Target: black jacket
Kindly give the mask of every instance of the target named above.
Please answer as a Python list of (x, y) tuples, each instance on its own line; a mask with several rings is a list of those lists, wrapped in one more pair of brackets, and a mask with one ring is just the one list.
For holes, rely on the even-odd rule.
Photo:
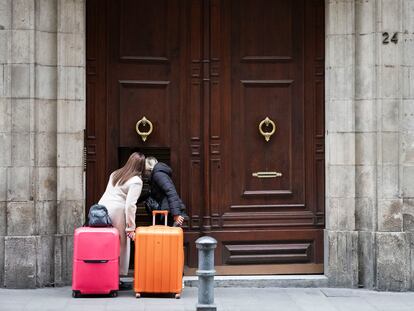
[(172, 170), (169, 166), (162, 162), (158, 162), (154, 167), (152, 171), (149, 179), (150, 191), (150, 196), (156, 200), (160, 206), (161, 210), (168, 210), (172, 216), (179, 215), (184, 215), (185, 206), (180, 198), (178, 194), (171, 178), (172, 174)]

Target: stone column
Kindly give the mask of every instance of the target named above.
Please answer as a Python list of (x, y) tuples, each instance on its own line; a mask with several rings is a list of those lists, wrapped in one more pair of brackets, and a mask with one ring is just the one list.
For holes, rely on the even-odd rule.
[(53, 283), (53, 235), (56, 229), (56, 85), (56, 23), (55, 2), (51, 0), (16, 0), (0, 2), (0, 47), (1, 51), (0, 114), (1, 147), (0, 156), (0, 236), (0, 272), (1, 286), (23, 288), (48, 285)]
[(7, 232), (7, 173), (8, 169), (11, 165), (11, 110), (10, 87), (10, 60), (9, 60), (11, 48), (11, 6), (10, 2), (1, 1), (0, 4), (0, 286), (4, 286), (4, 243)]
[(84, 221), (85, 202), (83, 161), (84, 133), (86, 116), (85, 101), (85, 23), (85, 0), (58, 0), (57, 5), (57, 41), (58, 47), (57, 64), (58, 68), (57, 75), (58, 86), (57, 93), (58, 103), (57, 116), (57, 202), (57, 234), (55, 240), (55, 284), (67, 284), (71, 283), (72, 265), (73, 237), (74, 228), (82, 225)]
[(358, 234), (355, 230), (355, 105), (355, 1), (351, 0), (326, 1), (326, 106), (325, 111), (326, 119), (326, 217), (327, 221), (325, 235), (325, 273), (328, 277), (331, 286), (339, 286), (352, 287), (357, 285), (358, 279)]
[(402, 54), (402, 97), (399, 116), (401, 117), (400, 124), (401, 133), (400, 140), (400, 146), (401, 176), (400, 180), (402, 187), (403, 205), (402, 209), (403, 223), (403, 230), (407, 233), (410, 244), (410, 267), (411, 272), (409, 278), (411, 281), (410, 289), (414, 291), (414, 196), (414, 1), (410, 0), (403, 3), (402, 11), (403, 15), (402, 39), (404, 43)]
[[(392, 290), (407, 290), (408, 254), (409, 247), (405, 236), (402, 232), (402, 202), (399, 184), (400, 122), (399, 118), (402, 92), (400, 85), (401, 77), (401, 53), (406, 42), (401, 38), (404, 21), (402, 13), (403, 0), (362, 0), (356, 2), (356, 92), (355, 96), (356, 106), (356, 226), (359, 233), (359, 283), (365, 287)], [(384, 32), (388, 32), (388, 41), (384, 42)], [(398, 38), (398, 43), (391, 40), (395, 33)]]
[(377, 45), (378, 35), (376, 31), (376, 0), (370, 0), (366, 1), (358, 0), (355, 5), (356, 16), (355, 23), (355, 63), (355, 145), (356, 199), (355, 206), (356, 228), (359, 232), (358, 248), (359, 252), (359, 280), (358, 285), (370, 288), (374, 287), (375, 247), (375, 233), (377, 225), (376, 220), (377, 215), (376, 202), (377, 190), (376, 186), (377, 180), (377, 126), (376, 75), (377, 69), (376, 65)]
[(36, 126), (34, 140), (35, 156), (33, 184), (35, 196), (36, 232), (38, 236), (36, 258), (37, 256), (37, 281), (36, 286), (40, 287), (54, 284), (53, 254), (54, 242), (53, 236), (56, 231), (56, 180), (57, 176), (56, 167), (56, 142), (57, 80), (56, 64), (57, 54), (56, 29), (56, 1), (50, 0), (34, 0), (35, 10), (35, 40), (34, 44), (35, 58), (35, 76), (34, 80), (35, 90), (35, 108), (33, 112)]
[[(377, 85), (376, 92), (377, 114), (377, 215), (376, 255), (375, 288), (382, 290), (407, 290), (410, 284), (409, 277), (409, 254), (410, 248), (407, 236), (403, 231), (402, 207), (403, 203), (402, 183), (401, 148), (401, 111), (403, 92), (402, 84), (403, 78), (403, 67), (402, 56), (406, 45), (405, 36), (403, 32), (404, 25), (408, 22), (406, 13), (403, 13), (403, 8), (411, 1), (405, 0), (377, 0), (376, 5), (376, 29), (377, 39), (375, 43), (377, 51), (376, 64), (377, 71), (376, 76)], [(398, 43), (391, 40), (395, 34), (398, 39)], [(385, 38), (384, 33), (388, 33), (389, 41)], [(414, 17), (411, 11), (411, 19)]]

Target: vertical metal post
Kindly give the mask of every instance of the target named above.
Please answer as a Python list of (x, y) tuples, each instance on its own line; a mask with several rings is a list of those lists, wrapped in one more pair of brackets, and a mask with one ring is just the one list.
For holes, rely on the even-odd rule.
[(198, 276), (198, 303), (196, 307), (196, 311), (216, 311), (217, 309), (214, 303), (214, 277), (215, 273), (214, 264), (214, 250), (217, 245), (217, 241), (211, 237), (205, 236), (196, 240), (196, 246), (198, 250), (198, 270), (195, 272)]

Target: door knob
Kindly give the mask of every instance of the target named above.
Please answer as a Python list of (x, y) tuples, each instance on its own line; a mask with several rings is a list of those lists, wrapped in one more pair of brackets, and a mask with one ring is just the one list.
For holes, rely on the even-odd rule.
[[(148, 136), (152, 133), (153, 129), (153, 125), (151, 121), (149, 120), (144, 116), (136, 123), (136, 132), (140, 135), (143, 142), (145, 142)], [(148, 131), (142, 131), (140, 130), (140, 126), (145, 127), (148, 125), (149, 127)]]
[[(259, 123), (259, 132), (265, 139), (267, 143), (269, 141), (271, 136), (275, 133), (276, 127), (275, 123), (269, 118), (267, 117)], [(263, 130), (263, 126), (264, 124), (267, 126), (271, 125), (272, 128), (270, 132), (266, 132)]]

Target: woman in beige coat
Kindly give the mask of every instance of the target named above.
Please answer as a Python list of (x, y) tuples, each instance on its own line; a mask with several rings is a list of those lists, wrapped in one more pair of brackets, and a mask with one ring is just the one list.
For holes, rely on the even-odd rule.
[(113, 226), (119, 230), (120, 238), (120, 275), (124, 276), (128, 274), (130, 251), (130, 239), (134, 239), (135, 225), (136, 203), (141, 193), (143, 183), (141, 178), (145, 165), (145, 158), (143, 154), (135, 152), (129, 158), (125, 165), (111, 174), (105, 192), (99, 201), (99, 204), (104, 205), (107, 209)]

